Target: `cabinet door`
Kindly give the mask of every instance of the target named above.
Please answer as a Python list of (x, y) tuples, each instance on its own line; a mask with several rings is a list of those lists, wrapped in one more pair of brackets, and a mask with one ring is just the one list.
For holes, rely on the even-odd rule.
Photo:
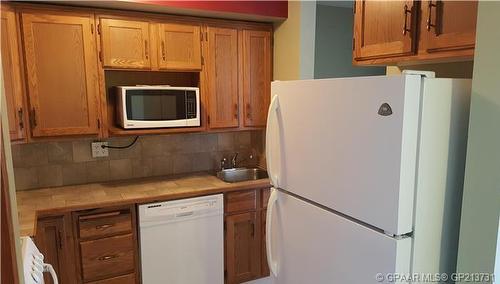
[(101, 39), (102, 44), (103, 62), (104, 67), (121, 68), (137, 68), (142, 69), (151, 67), (150, 58), (150, 47), (149, 22), (120, 20), (116, 19), (100, 19)]
[(268, 107), (270, 102), (271, 80), (271, 43), (270, 39), (271, 33), (268, 31), (243, 30), (243, 84), (244, 126), (249, 127), (262, 127), (266, 125)]
[(235, 29), (208, 27), (208, 52), (207, 65), (209, 117), (209, 124), (210, 128), (238, 127), (238, 63), (237, 59), (238, 51), (238, 47), (237, 30)]
[[(36, 238), (35, 242), (40, 251), (44, 256), (44, 261), (51, 264), (54, 268), (58, 276), (59, 283), (75, 283), (75, 274), (74, 255), (72, 252), (72, 244), (65, 228), (66, 219), (63, 215), (59, 217), (51, 217), (38, 220), (37, 225)], [(51, 277), (47, 274), (45, 274), (44, 279), (47, 284), (53, 283)]]
[(427, 38), (427, 51), (432, 52), (444, 50), (450, 50), (469, 49), (474, 48), (478, 1), (427, 1), (422, 4), (426, 21), (426, 30), (424, 32)]
[(262, 258), (261, 265), (261, 273), (262, 277), (270, 276), (270, 272), (268, 263), (267, 259), (266, 242), (266, 221), (267, 209), (261, 211), (261, 237), (262, 235), (261, 242), (261, 247), (262, 245), (261, 254), (261, 260)]
[(240, 283), (258, 278), (260, 274), (260, 267), (261, 263), (260, 256), (260, 229), (257, 220), (257, 214), (255, 211), (234, 215), (226, 216), (226, 252), (227, 284)]
[(184, 70), (201, 70), (201, 49), (200, 26), (196, 25), (170, 24), (160, 24), (159, 32), (160, 48), (158, 57), (159, 59), (159, 69)]
[(34, 12), (36, 13), (22, 13), (25, 58), (26, 63), (32, 137), (85, 134), (98, 134), (98, 90), (96, 48), (93, 27), (94, 19), (92, 15), (76, 15), (48, 14)]
[(23, 91), (21, 79), (20, 59), (19, 55), (18, 36), (16, 25), (16, 20), (14, 12), (1, 9), (1, 54), (3, 73), (3, 78), (9, 126), (10, 136), (11, 140), (21, 140), (25, 138), (25, 129), (23, 111)]
[(415, 53), (416, 29), (416, 18), (414, 6), (412, 1), (361, 1), (357, 0), (355, 4), (354, 37), (354, 55), (355, 59), (360, 59), (379, 58), (404, 55), (409, 55)]

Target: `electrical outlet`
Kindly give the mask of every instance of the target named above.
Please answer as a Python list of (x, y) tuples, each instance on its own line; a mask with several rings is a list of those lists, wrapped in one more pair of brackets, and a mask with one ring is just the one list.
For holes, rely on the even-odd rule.
[(93, 158), (100, 157), (107, 157), (109, 154), (108, 148), (104, 147), (105, 148), (101, 147), (104, 145), (107, 146), (108, 144), (108, 142), (92, 142), (91, 145), (92, 152), (92, 156)]

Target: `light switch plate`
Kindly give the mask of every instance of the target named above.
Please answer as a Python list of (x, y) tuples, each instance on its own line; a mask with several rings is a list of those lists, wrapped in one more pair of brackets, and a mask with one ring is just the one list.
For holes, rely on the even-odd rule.
[(108, 142), (92, 142), (91, 145), (92, 152), (92, 156), (93, 158), (100, 157), (107, 157), (109, 154), (108, 148), (104, 147), (105, 148), (101, 147), (104, 145), (107, 146), (108, 144)]

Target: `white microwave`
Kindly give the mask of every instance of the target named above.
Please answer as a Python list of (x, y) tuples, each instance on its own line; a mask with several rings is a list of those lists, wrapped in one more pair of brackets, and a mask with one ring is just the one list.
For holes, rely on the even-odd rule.
[(200, 111), (199, 88), (193, 87), (150, 86), (120, 86), (116, 88), (116, 94), (117, 98), (116, 103), (118, 124), (125, 129), (146, 128), (190, 127), (200, 126)]

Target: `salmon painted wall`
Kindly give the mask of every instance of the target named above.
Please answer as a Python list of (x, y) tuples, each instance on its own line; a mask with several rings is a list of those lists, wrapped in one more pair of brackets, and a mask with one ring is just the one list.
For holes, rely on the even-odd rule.
[(144, 4), (156, 5), (164, 7), (184, 9), (210, 11), (231, 13), (248, 14), (268, 17), (281, 18), (287, 18), (288, 14), (288, 1), (166, 1), (144, 0), (122, 0), (125, 2), (130, 2)]

